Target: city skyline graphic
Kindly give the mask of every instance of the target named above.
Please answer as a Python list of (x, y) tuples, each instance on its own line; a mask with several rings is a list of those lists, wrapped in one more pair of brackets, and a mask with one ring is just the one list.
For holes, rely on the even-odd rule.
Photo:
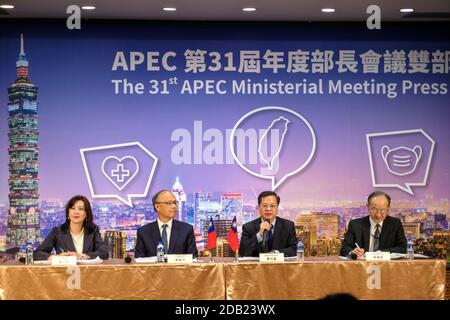
[[(239, 234), (242, 224), (257, 217), (257, 194), (272, 188), (271, 182), (251, 175), (240, 168), (229, 154), (227, 135), (242, 116), (262, 106), (284, 106), (302, 115), (311, 125), (316, 135), (317, 148), (309, 164), (301, 172), (286, 179), (275, 191), (281, 196), (280, 216), (296, 221), (297, 235), (304, 238), (317, 253), (335, 253), (338, 245), (330, 240), (341, 238), (350, 219), (366, 215), (365, 199), (375, 189), (386, 191), (393, 199), (391, 214), (400, 218), (409, 234), (415, 237), (431, 237), (433, 232), (448, 230), (450, 207), (448, 202), (450, 153), (446, 146), (450, 145), (448, 95), (404, 95), (394, 100), (378, 95), (367, 96), (349, 95), (283, 96), (185, 95), (172, 91), (170, 95), (116, 95), (112, 89), (111, 79), (124, 78), (147, 81), (153, 78), (163, 79), (169, 77), (162, 72), (152, 73), (142, 69), (131, 72), (112, 72), (111, 66), (115, 52), (121, 47), (144, 51), (150, 44), (161, 52), (168, 47), (164, 40), (148, 38), (143, 29), (133, 39), (100, 37), (94, 42), (83, 34), (67, 38), (62, 31), (52, 30), (45, 25), (34, 30), (25, 29), (28, 57), (16, 31), (7, 26), (0, 34), (1, 55), (0, 66), (6, 75), (0, 79), (0, 86), (8, 89), (8, 95), (2, 95), (1, 119), (9, 127), (0, 126), (1, 163), (0, 180), (4, 181), (0, 195), (0, 247), (23, 246), (29, 241), (36, 245), (51, 229), (65, 220), (64, 205), (74, 194), (83, 194), (92, 200), (95, 221), (103, 231), (126, 232), (126, 246), (128, 250), (132, 247), (136, 228), (157, 218), (151, 203), (151, 195), (162, 189), (171, 189), (178, 201), (178, 219), (194, 225), (198, 246), (202, 248), (205, 235), (205, 222), (212, 217), (217, 221), (218, 238), (224, 243), (214, 254), (230, 255), (225, 239), (232, 220), (236, 215)], [(92, 199), (80, 154), (81, 149), (138, 141), (159, 158), (147, 196), (134, 198), (131, 207), (113, 199)], [(395, 187), (373, 188), (366, 142), (366, 134), (423, 128), (436, 142), (426, 185), (413, 188), (413, 196)], [(427, 82), (448, 81), (448, 72), (444, 74), (404, 74), (373, 75), (336, 73), (320, 76), (348, 81), (374, 78), (378, 81), (400, 81), (408, 77)], [(308, 142), (289, 124), (280, 157), (281, 164), (294, 167), (300, 153), (296, 148), (308, 150)], [(188, 80), (215, 78), (229, 80), (247, 77), (262, 81), (268, 74), (245, 75), (228, 73), (204, 74), (186, 73), (182, 67), (169, 75)], [(396, 45), (347, 40), (330, 45), (340, 48), (393, 50)], [(201, 39), (196, 46), (213, 48), (221, 43), (240, 48), (239, 41), (218, 37), (215, 42), (202, 37), (201, 30), (190, 28)], [(175, 30), (166, 30), (155, 28), (175, 41), (170, 50), (181, 54), (191, 46), (189, 41), (177, 38)], [(248, 120), (246, 129), (262, 130), (280, 115), (272, 114), (266, 118)], [(296, 48), (300, 43), (293, 35), (291, 40), (281, 43), (269, 39), (267, 44), (274, 49)], [(439, 41), (427, 43), (427, 50), (447, 50), (449, 45)], [(288, 81), (297, 78), (299, 74), (279, 74), (272, 77)], [(11, 86), (13, 56), (17, 51), (16, 79)], [(402, 44), (405, 51), (421, 47), (417, 42), (412, 41)], [(38, 109), (38, 89), (29, 78), (29, 64), (33, 67), (33, 81), (39, 84), (39, 114)], [(124, 237), (123, 233), (108, 233), (122, 245)], [(51, 33), (59, 43), (55, 55), (56, 45), (46, 40)], [(76, 39), (80, 55), (71, 50), (71, 42)], [(107, 31), (98, 25), (95, 30), (101, 36)], [(314, 48), (317, 44), (308, 40), (303, 46)], [(324, 237), (331, 241), (318, 250)], [(174, 159), (174, 154), (184, 161), (178, 164)], [(267, 46), (255, 41), (254, 48)], [(311, 80), (317, 80), (320, 75), (310, 74)], [(417, 150), (414, 144), (403, 150)], [(127, 26), (121, 35), (134, 29)], [(326, 46), (318, 44), (317, 49), (325, 50)], [(60, 81), (63, 74), (71, 80)]]
[(7, 222), (7, 247), (23, 246), (29, 243), (36, 246), (41, 240), (39, 208), (39, 196), (38, 189), (39, 185), (38, 168), (38, 140), (39, 136), (38, 127), (39, 121), (37, 95), (38, 89), (29, 78), (29, 64), (24, 49), (24, 40), (21, 34), (20, 43), (20, 51), (16, 66), (16, 80), (8, 89), (8, 104), (9, 146), (8, 150), (9, 156), (9, 206)]

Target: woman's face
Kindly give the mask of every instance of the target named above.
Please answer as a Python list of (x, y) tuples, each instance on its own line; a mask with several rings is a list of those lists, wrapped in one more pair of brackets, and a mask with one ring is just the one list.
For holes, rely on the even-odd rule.
[(87, 214), (86, 214), (84, 202), (81, 200), (77, 200), (71, 208), (69, 208), (69, 218), (71, 222), (71, 223), (82, 224), (83, 224)]

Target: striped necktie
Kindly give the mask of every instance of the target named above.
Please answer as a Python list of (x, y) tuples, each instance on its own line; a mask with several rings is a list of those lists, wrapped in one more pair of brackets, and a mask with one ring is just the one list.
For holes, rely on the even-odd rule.
[(167, 234), (167, 230), (166, 230), (168, 226), (167, 224), (163, 224), (162, 227), (163, 228), (162, 233), (162, 240), (164, 247), (165, 254), (169, 253), (168, 252), (168, 243)]
[(375, 232), (373, 236), (373, 251), (377, 251), (379, 249), (379, 245), (380, 229), (380, 224), (376, 224), (376, 228)]

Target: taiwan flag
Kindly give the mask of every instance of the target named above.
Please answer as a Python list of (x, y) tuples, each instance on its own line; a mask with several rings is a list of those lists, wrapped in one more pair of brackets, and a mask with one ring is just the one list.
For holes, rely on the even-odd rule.
[(212, 217), (210, 219), (210, 224), (208, 230), (207, 249), (210, 250), (216, 248), (216, 244), (217, 234), (214, 225)]
[(239, 247), (239, 243), (237, 229), (236, 216), (235, 216), (232, 222), (227, 239), (228, 243), (232, 249), (232, 250), (236, 252)]

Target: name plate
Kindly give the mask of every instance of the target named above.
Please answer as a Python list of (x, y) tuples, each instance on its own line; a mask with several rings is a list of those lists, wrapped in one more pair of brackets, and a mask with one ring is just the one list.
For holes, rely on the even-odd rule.
[(365, 253), (365, 257), (366, 261), (386, 261), (391, 260), (390, 253), (388, 252), (384, 252), (379, 251), (375, 252), (367, 252)]
[(52, 256), (51, 261), (51, 265), (54, 266), (76, 266), (77, 264), (77, 257), (75, 256)]
[(260, 253), (259, 256), (259, 262), (284, 262), (284, 253)]
[(192, 263), (193, 261), (193, 255), (191, 254), (167, 254), (167, 263), (184, 264)]

